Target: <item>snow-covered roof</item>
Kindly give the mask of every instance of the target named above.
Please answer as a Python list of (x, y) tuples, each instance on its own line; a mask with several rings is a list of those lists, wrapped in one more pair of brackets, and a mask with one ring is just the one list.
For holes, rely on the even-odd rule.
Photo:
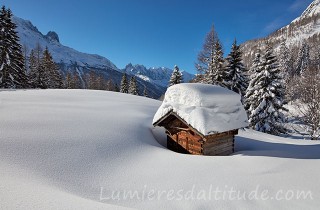
[(156, 113), (153, 120), (153, 125), (157, 124), (161, 121), (171, 112), (176, 114), (188, 124), (195, 129), (201, 134), (205, 136), (211, 134), (224, 132), (248, 126), (248, 122), (246, 113), (240, 99), (241, 96), (225, 88), (219, 86), (194, 83), (184, 83), (169, 87), (165, 95), (164, 101)]

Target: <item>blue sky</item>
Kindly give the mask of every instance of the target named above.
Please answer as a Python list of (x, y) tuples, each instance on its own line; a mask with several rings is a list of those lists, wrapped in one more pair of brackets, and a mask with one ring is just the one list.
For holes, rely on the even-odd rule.
[(303, 12), (312, 0), (226, 0), (221, 1), (211, 0), (92, 0), (88, 1), (80, 0), (30, 0), (26, 1), (16, 0), (1, 0), (2, 4), (10, 8), (16, 16), (29, 20), (44, 34), (51, 30), (56, 31), (59, 35), (61, 43), (80, 51), (105, 56), (121, 69), (130, 62), (134, 64), (142, 64), (148, 67), (156, 67), (163, 66), (172, 68), (177, 65), (184, 70), (195, 73), (194, 63), (196, 62), (198, 52), (201, 50), (204, 39), (213, 22), (224, 47), (224, 51), (228, 52), (235, 37), (241, 43), (247, 40), (264, 36), (289, 23)]

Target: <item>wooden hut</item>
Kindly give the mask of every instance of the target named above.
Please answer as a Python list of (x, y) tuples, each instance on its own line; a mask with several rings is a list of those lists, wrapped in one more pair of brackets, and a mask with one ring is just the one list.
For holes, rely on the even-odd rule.
[[(210, 87), (202, 84), (182, 84), (168, 89), (165, 99), (154, 119), (153, 126), (159, 126), (165, 128), (167, 136), (167, 148), (176, 152), (188, 154), (217, 156), (215, 155), (229, 155), (233, 153), (235, 148), (235, 137), (238, 133), (239, 128), (247, 126), (247, 120), (246, 115), (240, 101), (240, 97), (236, 94), (228, 90), (223, 90), (226, 94), (221, 96), (221, 90), (225, 88), (210, 85)], [(207, 96), (207, 88), (211, 89), (213, 101), (215, 100), (215, 94), (218, 88), (219, 97), (216, 98), (222, 97), (219, 103), (215, 102), (210, 102), (207, 105), (202, 102), (201, 106), (196, 106), (197, 102), (191, 102), (186, 98), (190, 97), (201, 101), (202, 92), (205, 92), (204, 96)], [(217, 108), (217, 104), (222, 107), (225, 102), (229, 104), (225, 106), (237, 107), (239, 108), (235, 116), (238, 118), (233, 120), (237, 123), (233, 123), (232, 119), (224, 120), (227, 117), (220, 118), (218, 117), (224, 114), (228, 117), (228, 113), (222, 113)], [(198, 114), (192, 114), (192, 109), (197, 109), (196, 108), (202, 110), (200, 115), (211, 116), (214, 118), (206, 117), (199, 117)], [(225, 98), (230, 98), (231, 96), (236, 98), (232, 100), (225, 100)], [(185, 102), (182, 107), (178, 104), (184, 102)], [(214, 125), (212, 129), (210, 129), (210, 125)], [(210, 109), (210, 107), (215, 107), (214, 109)], [(170, 91), (175, 93), (170, 94)], [(183, 97), (182, 102), (180, 97)], [(226, 110), (221, 108), (220, 110)], [(219, 122), (214, 122), (216, 120)]]

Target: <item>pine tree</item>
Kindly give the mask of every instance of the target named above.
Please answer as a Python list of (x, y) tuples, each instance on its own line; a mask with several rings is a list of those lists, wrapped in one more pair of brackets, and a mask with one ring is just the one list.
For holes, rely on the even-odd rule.
[(0, 88), (24, 88), (28, 87), (28, 80), (27, 75), (25, 71), (22, 49), (21, 45), (19, 43), (19, 38), (16, 31), (16, 25), (12, 21), (12, 13), (10, 9), (7, 10), (4, 5), (0, 11)]
[(58, 67), (54, 62), (50, 53), (47, 47), (46, 47), (43, 53), (42, 61), (42, 65), (44, 73), (44, 79), (46, 83), (46, 87), (49, 88), (62, 88), (62, 77), (60, 73), (60, 71)]
[(272, 134), (277, 135), (281, 133), (285, 133), (286, 129), (282, 126), (285, 120), (282, 111), (287, 111), (284, 107), (284, 89), (281, 76), (280, 70), (279, 70), (276, 57), (273, 54), (273, 50), (271, 46), (267, 43), (266, 51), (262, 59), (262, 62), (257, 69), (255, 74), (252, 75), (252, 79), (249, 86), (246, 96), (246, 103), (250, 102), (249, 113), (249, 122), (251, 127), (255, 130)]
[(242, 53), (240, 49), (240, 47), (235, 40), (232, 46), (231, 51), (226, 59), (227, 60), (226, 73), (226, 84), (227, 88), (241, 95), (242, 99), (244, 97), (246, 90), (248, 86), (247, 71), (244, 66), (242, 62)]
[(128, 84), (127, 75), (125, 72), (122, 77), (121, 83), (120, 86), (120, 92), (123, 93), (128, 93)]
[(179, 84), (181, 83), (183, 79), (182, 78), (182, 73), (180, 71), (178, 66), (176, 65), (175, 64), (174, 69), (170, 78), (169, 85), (169, 87), (175, 85), (175, 84)]
[(297, 60), (296, 65), (295, 75), (296, 75), (300, 76), (302, 73), (304, 71), (309, 67), (310, 63), (310, 49), (309, 45), (305, 42), (301, 45), (301, 47), (299, 51)]
[(134, 75), (132, 78), (131, 76), (129, 87), (129, 93), (135, 95), (139, 95), (138, 92), (138, 88), (136, 78)]

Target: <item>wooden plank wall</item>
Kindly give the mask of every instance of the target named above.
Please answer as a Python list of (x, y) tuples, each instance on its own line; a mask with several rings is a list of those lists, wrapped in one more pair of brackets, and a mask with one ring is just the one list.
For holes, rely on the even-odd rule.
[(219, 134), (208, 136), (208, 138), (205, 142), (203, 146), (203, 155), (208, 155), (212, 156), (221, 155), (229, 155), (233, 153), (234, 151), (234, 136), (235, 132), (227, 132)]
[(165, 124), (167, 136), (167, 148), (176, 152), (187, 154), (204, 155), (214, 156), (219, 155), (231, 155), (234, 151), (234, 137), (238, 132), (238, 130), (234, 130), (222, 133), (208, 135), (203, 138), (196, 133), (190, 128), (185, 124), (178, 119), (174, 117), (169, 119)]
[(191, 154), (202, 154), (202, 145), (201, 141), (202, 139), (200, 136), (194, 135), (187, 131), (181, 131), (173, 135), (171, 135), (168, 133), (167, 132), (168, 138), (169, 138), (178, 144), (183, 148), (189, 152)]

